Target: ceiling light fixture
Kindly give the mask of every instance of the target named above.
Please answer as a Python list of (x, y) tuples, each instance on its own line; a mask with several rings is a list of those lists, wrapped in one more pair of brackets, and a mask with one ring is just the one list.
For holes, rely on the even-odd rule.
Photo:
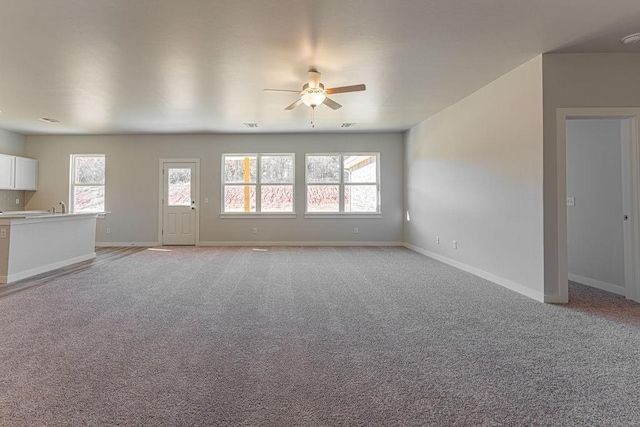
[(621, 39), (621, 42), (625, 44), (634, 44), (640, 42), (640, 33), (635, 33), (626, 36)]
[(326, 93), (324, 89), (324, 85), (319, 82), (318, 87), (311, 87), (307, 84), (304, 85), (302, 93), (301, 100), (304, 104), (312, 108), (314, 108), (319, 105), (323, 103), (326, 97)]
[(245, 126), (249, 128), (256, 128), (258, 127), (258, 123), (244, 123)]
[(59, 123), (60, 121), (56, 119), (44, 117), (41, 117), (37, 119), (39, 120), (48, 123)]

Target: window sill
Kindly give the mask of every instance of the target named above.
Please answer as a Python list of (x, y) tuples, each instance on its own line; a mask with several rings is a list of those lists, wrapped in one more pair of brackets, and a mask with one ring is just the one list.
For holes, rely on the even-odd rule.
[(225, 219), (245, 219), (250, 218), (254, 219), (258, 218), (263, 219), (293, 219), (297, 218), (297, 214), (293, 213), (221, 213), (218, 218)]
[(382, 218), (382, 213), (306, 213), (303, 218), (310, 219), (375, 219)]

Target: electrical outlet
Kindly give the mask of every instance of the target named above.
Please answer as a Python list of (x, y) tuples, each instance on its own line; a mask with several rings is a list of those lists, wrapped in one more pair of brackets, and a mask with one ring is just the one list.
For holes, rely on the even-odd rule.
[(18, 197), (16, 200), (16, 204), (19, 205), (20, 204), (20, 200)]
[(6, 230), (7, 229), (4, 228), (0, 229), (0, 238), (5, 239), (7, 238), (7, 235)]
[(353, 231), (354, 233), (355, 234), (359, 234), (359, 230), (356, 226), (356, 229), (355, 227)]
[(253, 228), (253, 234), (257, 234), (258, 232), (258, 228)]
[(106, 228), (106, 233), (109, 234), (111, 233), (111, 228), (109, 227)]
[(438, 235), (436, 238), (436, 244), (440, 244), (440, 238)]
[(453, 249), (457, 249), (457, 242), (458, 241), (454, 240), (452, 242), (452, 247)]
[(208, 197), (205, 197), (204, 199), (204, 203), (207, 204), (209, 203), (209, 201)]
[(574, 207), (575, 205), (575, 197), (567, 197), (567, 206), (570, 207)]

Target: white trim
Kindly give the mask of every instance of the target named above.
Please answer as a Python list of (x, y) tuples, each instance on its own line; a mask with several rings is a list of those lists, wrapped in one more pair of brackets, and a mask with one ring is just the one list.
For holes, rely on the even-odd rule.
[(206, 242), (200, 241), (197, 246), (269, 246), (346, 246), (350, 246), (354, 247), (361, 246), (401, 247), (405, 245), (403, 242), (386, 242), (364, 241), (210, 241)]
[[(632, 119), (633, 123), (623, 133), (623, 137), (629, 147), (630, 156), (628, 165), (630, 174), (629, 193), (625, 194), (629, 197), (630, 212), (624, 212), (630, 216), (625, 225), (625, 264), (626, 298), (640, 302), (640, 258), (636, 255), (640, 253), (640, 212), (639, 208), (640, 188), (640, 172), (637, 167), (640, 162), (640, 136), (638, 130), (640, 119), (640, 108), (607, 108), (557, 108), (556, 113), (556, 186), (557, 198), (556, 202), (557, 246), (557, 261), (558, 267), (557, 284), (560, 295), (549, 295), (551, 299), (559, 298), (563, 302), (568, 302), (568, 274), (567, 227), (566, 196), (566, 120), (580, 118), (609, 118)], [(631, 136), (624, 133), (632, 132)]]
[(96, 252), (92, 252), (87, 254), (57, 262), (35, 268), (6, 276), (0, 276), (0, 283), (10, 283), (43, 273), (70, 265), (96, 258)]
[(297, 218), (297, 214), (293, 213), (257, 213), (223, 213), (219, 214), (219, 219), (246, 219), (250, 218), (255, 219), (259, 218), (262, 219), (293, 219)]
[(139, 247), (156, 246), (160, 246), (160, 242), (156, 241), (157, 242), (96, 242), (94, 246), (98, 247)]
[(568, 280), (575, 282), (609, 292), (624, 296), (625, 294), (625, 287), (623, 286), (613, 284), (595, 279), (590, 278), (581, 276), (572, 273), (568, 273)]
[(409, 249), (426, 256), (454, 267), (499, 285), (540, 302), (545, 302), (545, 296), (540, 292), (531, 289), (523, 285), (498, 276), (477, 268), (426, 250), (410, 244), (406, 243), (403, 245)]
[(382, 214), (378, 213), (373, 213), (369, 214), (363, 213), (307, 213), (303, 215), (305, 219), (377, 219), (382, 218)]

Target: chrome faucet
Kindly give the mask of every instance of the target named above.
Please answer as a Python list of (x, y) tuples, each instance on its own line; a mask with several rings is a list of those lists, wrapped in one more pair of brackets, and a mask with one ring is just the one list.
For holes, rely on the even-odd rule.
[(65, 202), (59, 202), (59, 203), (61, 206), (61, 213), (66, 213), (66, 207), (64, 203)]

